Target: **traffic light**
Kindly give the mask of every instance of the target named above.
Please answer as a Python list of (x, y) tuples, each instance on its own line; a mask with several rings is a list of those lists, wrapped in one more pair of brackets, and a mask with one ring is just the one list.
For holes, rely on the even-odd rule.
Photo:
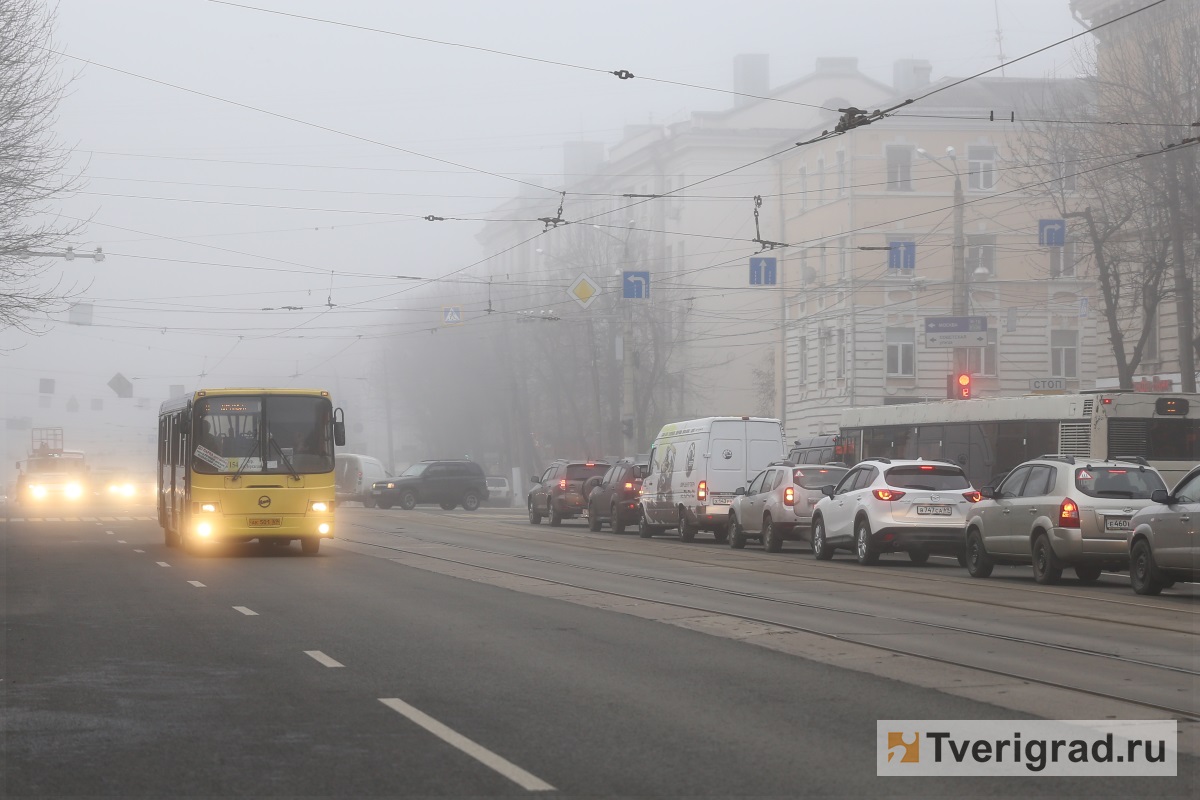
[(621, 421), (623, 437), (630, 439), (633, 439), (633, 420), (630, 418), (625, 418)]
[(951, 399), (972, 399), (973, 385), (972, 377), (969, 373), (963, 372), (949, 375), (947, 381), (948, 397)]

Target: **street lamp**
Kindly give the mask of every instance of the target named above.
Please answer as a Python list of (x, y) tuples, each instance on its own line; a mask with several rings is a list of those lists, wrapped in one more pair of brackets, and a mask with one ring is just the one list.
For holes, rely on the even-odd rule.
[(55, 257), (70, 261), (76, 258), (86, 258), (91, 259), (97, 262), (101, 262), (105, 260), (105, 255), (101, 247), (96, 247), (94, 251), (90, 253), (77, 253), (73, 246), (68, 246), (61, 252), (48, 252), (27, 250), (23, 251), (23, 255), (42, 257)]

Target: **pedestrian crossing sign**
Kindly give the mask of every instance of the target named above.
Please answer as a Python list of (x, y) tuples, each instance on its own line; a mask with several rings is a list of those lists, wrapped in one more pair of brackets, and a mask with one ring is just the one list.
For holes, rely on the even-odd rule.
[(462, 308), (458, 306), (445, 306), (443, 309), (443, 325), (459, 325), (463, 323)]

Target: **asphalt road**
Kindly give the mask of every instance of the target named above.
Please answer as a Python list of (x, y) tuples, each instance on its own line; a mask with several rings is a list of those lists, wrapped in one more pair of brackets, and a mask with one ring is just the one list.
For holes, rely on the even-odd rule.
[[(1196, 702), (1195, 601), (1187, 592), (1131, 609), (1118, 585), (1060, 591), (1076, 599), (1020, 593), (1004, 578), (985, 588), (995, 600), (963, 612), (961, 570), (879, 570), (867, 576), (854, 564), (817, 565), (797, 552), (778, 556), (588, 532), (581, 526), (533, 529), (510, 512), (338, 510), (342, 541), (326, 544), (318, 556), (245, 544), (198, 556), (166, 548), (148, 509), (108, 516), (11, 521), (4, 526), (4, 788), (6, 796), (481, 796), (529, 794), (572, 796), (1196, 796), (1196, 760), (1181, 754), (1177, 778), (876, 778), (876, 719), (1010, 719), (1031, 716), (1010, 708), (722, 635), (646, 617), (646, 608), (711, 608), (741, 619), (771, 617), (811, 629), (836, 628), (865, 642), (884, 637), (905, 647), (948, 653), (961, 662), (984, 647), (962, 631), (931, 632), (920, 623), (945, 622), (947, 606), (980, 629), (1012, 629), (1014, 619), (1030, 621), (1040, 641), (1084, 641), (1162, 665), (1182, 664), (1182, 672), (1162, 671), (1146, 702), (1183, 693), (1182, 702)], [(1038, 651), (1060, 668), (1113, 673), (1084, 688), (1094, 693), (1155, 668), (1069, 651)], [(648, 596), (636, 615), (548, 596), (547, 586), (594, 594)], [(998, 659), (1021, 661), (1031, 644), (989, 639)], [(1111, 608), (1111, 623), (1082, 620), (1096, 606)], [(1041, 614), (1045, 603), (1063, 603), (1072, 616)], [(908, 622), (845, 614), (868, 608)], [(1129, 623), (1139, 615), (1154, 621), (1152, 632)]]

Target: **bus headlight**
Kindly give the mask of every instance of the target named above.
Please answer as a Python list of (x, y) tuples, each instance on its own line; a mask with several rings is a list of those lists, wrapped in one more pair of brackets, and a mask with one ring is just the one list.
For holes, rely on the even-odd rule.
[(210, 537), (212, 532), (212, 525), (206, 522), (197, 523), (196, 532), (198, 536), (206, 538)]
[(330, 525), (327, 523), (321, 523), (318, 527), (319, 533), (323, 535), (329, 533), (330, 529)]
[(83, 492), (82, 486), (78, 483), (70, 483), (66, 485), (64, 492), (65, 496), (69, 499), (77, 499), (81, 497)]
[(315, 512), (327, 512), (331, 504), (325, 501), (312, 501), (309, 506), (309, 510)]
[(47, 491), (46, 487), (39, 485), (30, 485), (29, 490), (31, 495), (34, 499), (39, 500), (43, 499), (47, 496)]

